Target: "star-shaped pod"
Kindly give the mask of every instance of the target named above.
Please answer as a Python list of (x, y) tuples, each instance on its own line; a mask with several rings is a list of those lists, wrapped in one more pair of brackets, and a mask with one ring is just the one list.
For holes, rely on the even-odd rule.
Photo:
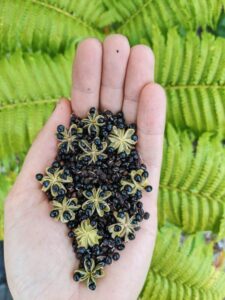
[(99, 131), (99, 127), (103, 126), (105, 123), (104, 118), (103, 116), (98, 114), (97, 110), (95, 109), (93, 113), (89, 113), (87, 117), (81, 121), (85, 124), (84, 127), (88, 129), (88, 132), (90, 135), (93, 129), (98, 135)]
[(128, 193), (132, 195), (134, 195), (138, 190), (141, 191), (142, 191), (148, 187), (148, 182), (147, 178), (143, 176), (144, 171), (143, 169), (139, 169), (139, 170), (136, 171), (136, 170), (131, 171), (131, 176), (130, 174), (131, 180), (132, 181), (126, 180), (121, 180), (121, 185), (122, 185), (121, 189), (123, 189), (127, 186), (130, 186), (131, 188), (129, 192)]
[(60, 141), (58, 145), (59, 148), (64, 148), (67, 153), (71, 150), (71, 151), (75, 150), (73, 148), (73, 142), (78, 140), (78, 134), (81, 134), (82, 132), (82, 128), (78, 128), (76, 124), (72, 124), (67, 130), (63, 125), (58, 126), (58, 130), (57, 139)]
[(60, 220), (62, 223), (66, 223), (70, 221), (75, 219), (75, 211), (76, 211), (82, 206), (78, 204), (78, 199), (76, 198), (72, 198), (68, 199), (65, 197), (62, 202), (56, 201), (52, 201), (53, 208), (52, 210), (54, 217), (56, 220)]
[(106, 142), (102, 142), (102, 149), (100, 150), (99, 151), (95, 143), (90, 144), (85, 140), (79, 142), (79, 146), (83, 151), (84, 153), (79, 156), (79, 159), (87, 158), (89, 159), (89, 163), (93, 162), (95, 163), (101, 155), (102, 158), (106, 158), (108, 156), (103, 152), (105, 151), (107, 147), (107, 143)]
[(95, 265), (95, 263), (93, 259), (85, 259), (84, 262), (84, 269), (81, 269), (75, 270), (74, 275), (74, 280), (77, 281), (87, 281), (87, 287), (93, 290), (96, 288), (96, 279), (100, 278), (104, 276), (104, 273), (103, 266), (99, 264)]
[(111, 141), (110, 147), (112, 147), (118, 151), (118, 153), (125, 152), (126, 154), (130, 154), (130, 152), (134, 147), (137, 141), (132, 140), (132, 136), (135, 134), (135, 130), (130, 128), (126, 130), (124, 129), (120, 129), (114, 126), (113, 125), (113, 129), (109, 136), (110, 143)]
[(64, 185), (66, 183), (72, 183), (73, 181), (72, 177), (70, 175), (66, 175), (64, 172), (64, 169), (58, 169), (60, 168), (55, 169), (51, 168), (47, 168), (46, 171), (46, 175), (42, 178), (41, 182), (43, 186), (42, 185), (42, 190), (45, 192), (49, 190), (50, 190), (53, 197), (56, 197), (58, 194), (59, 190), (63, 190), (66, 191), (66, 189)]
[(111, 234), (112, 238), (114, 238), (117, 236), (124, 238), (124, 239), (126, 243), (129, 239), (129, 234), (134, 234), (135, 232), (135, 228), (139, 228), (139, 226), (135, 221), (135, 216), (131, 217), (128, 216), (130, 215), (126, 212), (125, 211), (125, 216), (122, 218), (117, 215), (119, 214), (115, 212), (114, 215), (117, 221), (117, 223), (113, 224), (108, 227), (108, 229)]
[(102, 217), (103, 217), (104, 213), (110, 211), (110, 207), (109, 206), (105, 200), (111, 196), (113, 194), (109, 191), (107, 191), (103, 192), (99, 187), (96, 191), (96, 188), (94, 188), (93, 187), (92, 192), (86, 191), (83, 192), (84, 197), (89, 200), (87, 200), (82, 206), (82, 210), (83, 208), (85, 210), (90, 208), (91, 210), (91, 215), (93, 214), (95, 210), (96, 210), (99, 216)]
[(79, 248), (80, 247), (88, 248), (89, 246), (91, 247), (97, 244), (99, 244), (99, 239), (103, 238), (102, 237), (98, 235), (98, 231), (97, 228), (92, 226), (89, 219), (85, 220), (84, 219), (81, 223), (74, 231)]

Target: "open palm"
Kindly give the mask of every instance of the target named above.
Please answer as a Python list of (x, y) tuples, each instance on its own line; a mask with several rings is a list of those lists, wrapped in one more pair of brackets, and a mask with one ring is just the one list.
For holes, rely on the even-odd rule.
[[(7, 276), (10, 289), (15, 300), (65, 300), (74, 299), (85, 300), (98, 299), (135, 300), (140, 292), (149, 268), (155, 241), (157, 226), (157, 193), (160, 174), (165, 116), (165, 95), (163, 89), (158, 85), (153, 83), (154, 79), (154, 58), (150, 49), (142, 44), (131, 48), (126, 38), (120, 35), (110, 35), (102, 44), (96, 39), (86, 39), (79, 44), (73, 68), (73, 80), (71, 102), (63, 99), (59, 102), (47, 123), (34, 142), (27, 156), (20, 174), (6, 201), (5, 210), (5, 259)], [(149, 180), (154, 189), (151, 194), (144, 194), (143, 201), (145, 210), (150, 212), (151, 216), (149, 220), (142, 222), (142, 230), (138, 231), (135, 241), (126, 244), (126, 248), (121, 253), (121, 259), (106, 269), (106, 276), (98, 281), (97, 289), (93, 292), (89, 290), (81, 283), (75, 283), (72, 278), (73, 272), (78, 266), (78, 262), (72, 249), (71, 242), (67, 235), (68, 230), (65, 225), (54, 221), (48, 216), (51, 208), (38, 183), (35, 179), (35, 174), (41, 172), (53, 161), (57, 150), (56, 138), (54, 134), (58, 124), (68, 125), (71, 112), (83, 117), (90, 107), (97, 107), (103, 110), (108, 109), (114, 112), (123, 111), (127, 122), (137, 122), (139, 139), (138, 146), (141, 157), (148, 168), (150, 175)]]

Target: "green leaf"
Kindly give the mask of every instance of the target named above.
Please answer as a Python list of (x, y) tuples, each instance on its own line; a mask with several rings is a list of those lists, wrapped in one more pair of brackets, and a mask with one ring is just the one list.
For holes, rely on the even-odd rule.
[(206, 243), (203, 232), (199, 232), (195, 234), (186, 236), (185, 242), (181, 243), (181, 239), (182, 231), (177, 227), (171, 224), (167, 224), (158, 231), (156, 244), (150, 270), (143, 290), (140, 297), (141, 300), (150, 299), (183, 299), (187, 300), (198, 299), (224, 299), (225, 293), (223, 286), (225, 278), (225, 274), (222, 270), (218, 270), (212, 265), (213, 253), (213, 243)]
[(176, 26), (182, 28), (183, 33), (186, 30), (197, 31), (200, 25), (204, 30), (208, 25), (215, 29), (223, 6), (224, 1), (218, 0), (191, 0), (187, 1), (179, 0), (175, 1), (167, 0), (135, 0), (131, 1), (123, 0), (118, 1), (114, 0), (109, 1), (105, 0), (104, 2), (113, 17), (114, 28), (119, 32), (127, 36), (132, 44), (135, 44), (139, 42), (140, 38), (151, 38), (154, 33), (155, 28), (158, 27), (163, 34), (165, 34), (169, 28)]
[(60, 52), (64, 52), (67, 47), (79, 39), (90, 36), (101, 38), (102, 34), (98, 29), (102, 21), (102, 15), (104, 15), (105, 9), (101, 0), (94, 0), (70, 1), (64, 0), (60, 1), (54, 0), (2, 0), (0, 6), (0, 19), (1, 23), (0, 38), (0, 54), (14, 51), (20, 47), (24, 51), (37, 50), (41, 49), (48, 53), (55, 54)]
[(212, 231), (225, 237), (224, 225), (225, 207), (225, 170), (223, 166), (225, 165), (225, 149), (221, 142), (221, 136), (210, 133), (205, 133), (196, 138), (194, 135), (187, 131), (176, 132), (169, 124), (166, 131), (166, 137), (164, 145), (164, 149), (163, 164), (161, 174), (158, 214), (159, 214), (159, 222), (160, 226), (164, 225), (167, 221), (175, 224), (181, 228), (186, 232), (191, 233), (198, 231)]

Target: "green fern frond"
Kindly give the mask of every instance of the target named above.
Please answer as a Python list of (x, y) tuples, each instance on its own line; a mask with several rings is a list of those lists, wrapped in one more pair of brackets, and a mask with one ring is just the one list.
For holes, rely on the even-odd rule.
[[(27, 150), (34, 137), (42, 126), (52, 110), (56, 101), (63, 96), (70, 97), (71, 68), (74, 51), (73, 46), (63, 55), (61, 54), (51, 57), (47, 54), (39, 52), (24, 54), (20, 51), (15, 52), (8, 58), (0, 59), (0, 126), (1, 130), (0, 141), (0, 157), (2, 158)], [(13, 120), (17, 120), (17, 125), (15, 128)]]
[(189, 300), (196, 299), (223, 299), (225, 292), (223, 288), (223, 283), (225, 279), (225, 272), (218, 270), (212, 265), (213, 251), (213, 243), (206, 243), (203, 232), (187, 236), (183, 243), (181, 238), (182, 232), (179, 228), (167, 223), (158, 232), (156, 244), (150, 270), (146, 282), (145, 286), (140, 297), (141, 300), (150, 299), (172, 299), (170, 300), (181, 299)]
[(225, 149), (221, 142), (221, 136), (205, 133), (196, 139), (194, 135), (187, 131), (181, 132), (177, 132), (168, 124), (166, 132), (166, 137), (164, 145), (163, 165), (161, 175), (159, 199), (159, 220), (160, 226), (167, 222), (173, 223), (179, 226), (186, 232), (190, 233), (205, 230), (211, 230), (223, 236), (225, 235), (224, 227), (225, 207), (225, 170), (223, 166), (225, 165)]
[(131, 43), (135, 44), (139, 42), (141, 38), (151, 38), (156, 26), (165, 34), (169, 28), (176, 26), (183, 31), (189, 30), (196, 31), (200, 25), (204, 30), (208, 25), (215, 29), (223, 6), (224, 1), (218, 0), (200, 0), (198, 1), (194, 0), (186, 1), (180, 0), (176, 1), (166, 0), (137, 0), (133, 1), (121, 0), (122, 1), (112, 0), (110, 1), (106, 0), (104, 2), (114, 19), (113, 21), (116, 31), (125, 35), (128, 36)]
[(99, 31), (98, 27), (102, 21), (102, 16), (105, 10), (101, 0), (94, 0), (70, 1), (64, 0), (60, 1), (52, 0), (2, 0), (0, 4), (0, 55), (5, 53), (14, 51), (19, 48), (29, 52), (31, 48), (33, 51), (40, 50), (53, 54), (64, 52), (66, 48), (78, 40), (89, 36), (101, 38), (103, 34)]
[(156, 30), (152, 45), (156, 60), (156, 81), (162, 84), (166, 89), (169, 103), (167, 114), (168, 120), (177, 128), (183, 129), (190, 128), (195, 132), (199, 133), (205, 131), (219, 130), (225, 132), (225, 65), (225, 51), (224, 53), (225, 41), (223, 38), (216, 38), (209, 34), (204, 34), (200, 40), (194, 33), (188, 33), (185, 38), (181, 37), (174, 28), (168, 34), (166, 38)]

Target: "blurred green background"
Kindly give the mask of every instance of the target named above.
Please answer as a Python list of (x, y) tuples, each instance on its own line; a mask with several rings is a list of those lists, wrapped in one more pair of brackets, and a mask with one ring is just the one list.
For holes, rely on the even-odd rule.
[(70, 98), (71, 66), (77, 43), (85, 37), (96, 37), (101, 40), (110, 33), (121, 33), (127, 36), (131, 45), (142, 43), (152, 46), (156, 59), (155, 79), (166, 88), (168, 100), (167, 122), (164, 146), (164, 154), (158, 203), (159, 225), (157, 241), (152, 263), (140, 299), (163, 299), (174, 300), (187, 299), (222, 300), (225, 296), (225, 266), (224, 261), (225, 241), (225, 55), (225, 15), (223, 10), (224, 0), (78, 0), (0, 0), (0, 238), (3, 238), (3, 214), (4, 200), (19, 171), (25, 155), (35, 136), (50, 114), (57, 99), (63, 96)]

